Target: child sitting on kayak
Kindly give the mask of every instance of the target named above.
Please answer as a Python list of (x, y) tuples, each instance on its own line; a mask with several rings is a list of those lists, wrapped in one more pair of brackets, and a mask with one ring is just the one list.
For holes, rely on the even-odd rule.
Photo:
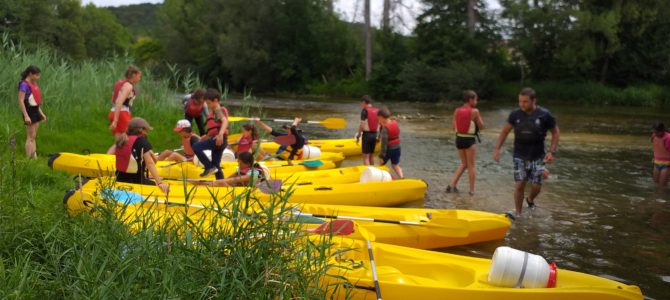
[(235, 174), (227, 178), (204, 183), (199, 183), (200, 185), (217, 186), (254, 186), (266, 180), (266, 172), (259, 164), (254, 162), (253, 156), (251, 152), (240, 152), (238, 158), (238, 169)]
[(256, 127), (252, 124), (244, 124), (242, 127), (241, 134), (237, 141), (237, 150), (235, 154), (238, 158), (240, 153), (245, 152), (249, 152), (257, 154), (255, 157), (264, 157), (265, 155), (264, 151), (260, 146), (259, 135)]
[(397, 120), (395, 118), (391, 118), (391, 112), (386, 108), (382, 108), (377, 113), (381, 129), (379, 135), (379, 139), (381, 143), (381, 150), (378, 157), (381, 159), (381, 165), (385, 165), (390, 160), (393, 168), (399, 179), (403, 179), (404, 175), (402, 169), (399, 165), (401, 152), (400, 145), (400, 140), (399, 136), (400, 132)]
[(158, 155), (157, 160), (162, 161), (162, 160), (177, 161), (183, 162), (184, 161), (192, 161), (195, 155), (192, 146), (199, 141), (199, 136), (192, 131), (191, 123), (187, 119), (183, 119), (178, 121), (173, 131), (178, 133), (181, 137), (183, 151), (184, 155), (172, 150), (165, 150)]
[[(287, 161), (290, 163), (295, 158), (300, 159), (302, 156), (302, 149), (306, 143), (306, 140), (297, 126), (303, 119), (296, 117), (293, 122), (291, 126), (285, 125), (282, 127), (287, 131), (285, 132), (277, 131), (272, 128), (258, 119), (254, 119), (255, 122), (268, 133), (275, 137), (288, 136), (294, 136), (296, 141), (289, 145), (291, 149)], [(280, 147), (280, 150), (287, 149), (286, 147)], [(281, 152), (277, 153), (280, 154)]]

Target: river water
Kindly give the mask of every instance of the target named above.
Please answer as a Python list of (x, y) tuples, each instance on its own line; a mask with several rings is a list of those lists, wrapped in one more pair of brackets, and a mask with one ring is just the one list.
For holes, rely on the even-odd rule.
[[(564, 268), (593, 274), (640, 286), (649, 299), (670, 299), (670, 189), (657, 189), (651, 181), (651, 125), (655, 119), (670, 123), (670, 115), (654, 108), (583, 106), (578, 107), (549, 102), (546, 106), (555, 116), (561, 131), (559, 151), (553, 164), (548, 165), (551, 174), (536, 202), (537, 208), (532, 212), (527, 209), (512, 226), (505, 240), (441, 250), (452, 253), (490, 258), (496, 247), (503, 245), (540, 255)], [(467, 171), (459, 182), (460, 193), (444, 193), (459, 160), (455, 149), (453, 132), (450, 128), (452, 112), (459, 103), (444, 103), (436, 104), (397, 102), (378, 104), (388, 106), (400, 119), (402, 150), (401, 164), (407, 178), (420, 178), (428, 183), (426, 200), (413, 206), (449, 209), (470, 209), (501, 213), (513, 210), (512, 134), (507, 138), (499, 164), (491, 159), (497, 136), (509, 113), (517, 104), (515, 99), (493, 102), (482, 101), (479, 106), (486, 126), (477, 153), (476, 164), (477, 174), (475, 195), (469, 197)], [(283, 99), (264, 99), (259, 102), (262, 113), (269, 117), (291, 117), (296, 115), (315, 120), (341, 116), (347, 120), (347, 128), (343, 130), (328, 130), (318, 126), (302, 126), (308, 138), (349, 138), (355, 135), (360, 111), (358, 101), (318, 101)], [(360, 157), (345, 160), (344, 166), (360, 164)], [(233, 106), (240, 105), (240, 101), (233, 101)]]

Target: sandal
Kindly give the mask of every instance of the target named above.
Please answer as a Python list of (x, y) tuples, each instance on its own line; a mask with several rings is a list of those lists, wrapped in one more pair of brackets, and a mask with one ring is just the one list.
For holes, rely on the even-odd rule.
[(526, 197), (525, 200), (527, 204), (529, 209), (533, 209), (535, 208), (535, 204), (533, 200), (533, 202), (530, 201), (528, 197)]

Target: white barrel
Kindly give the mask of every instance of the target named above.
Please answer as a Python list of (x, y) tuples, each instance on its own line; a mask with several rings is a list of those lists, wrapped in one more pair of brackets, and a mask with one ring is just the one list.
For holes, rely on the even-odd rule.
[[(204, 166), (199, 160), (197, 155), (193, 157), (193, 162), (195, 165), (200, 167), (204, 167)], [(203, 152), (207, 158), (211, 161), (212, 158), (211, 153), (212, 153), (211, 150), (203, 150)]]
[(236, 161), (235, 154), (233, 151), (227, 148), (226, 148), (222, 154), (221, 162), (234, 162)]
[(508, 247), (498, 247), (495, 251), (492, 259), (488, 277), (489, 283), (497, 286), (506, 287), (535, 288), (547, 288), (550, 275), (550, 267), (543, 257)]
[(392, 177), (390, 173), (384, 170), (379, 169), (371, 166), (369, 166), (361, 173), (360, 180), (361, 183), (370, 182), (384, 182), (391, 181)]
[(303, 160), (320, 158), (321, 154), (321, 152), (320, 148), (312, 146), (306, 145), (304, 145), (302, 151), (302, 158)]

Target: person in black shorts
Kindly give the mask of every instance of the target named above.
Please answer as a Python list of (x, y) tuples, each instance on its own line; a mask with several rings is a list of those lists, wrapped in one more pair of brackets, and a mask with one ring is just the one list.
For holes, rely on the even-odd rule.
[(471, 90), (467, 90), (463, 92), (463, 105), (459, 107), (455, 110), (452, 122), (452, 126), (456, 132), (456, 140), (455, 142), (461, 162), (456, 170), (450, 184), (446, 187), (446, 192), (458, 192), (456, 187), (459, 180), (466, 168), (468, 169), (469, 181), (469, 194), (474, 195), (475, 177), (476, 139), (479, 130), (484, 128), (484, 124), (479, 111), (476, 107), (478, 100), (477, 94)]
[[(254, 122), (266, 132), (276, 137), (290, 135), (295, 136), (295, 142), (289, 146), (291, 149), (287, 161), (290, 163), (294, 158), (301, 159), (302, 157), (302, 150), (306, 143), (306, 140), (300, 129), (296, 126), (303, 120), (297, 116), (291, 125), (283, 125), (282, 128), (286, 131), (279, 131), (275, 130), (255, 117)], [(281, 146), (277, 154), (279, 154), (289, 148), (288, 147)]]
[[(558, 146), (560, 131), (552, 114), (546, 109), (537, 105), (535, 91), (530, 88), (523, 88), (519, 94), (518, 99), (519, 107), (511, 112), (504, 126), (501, 131), (496, 144), (493, 159), (497, 162), (500, 158), (500, 149), (510, 131), (514, 128), (514, 152), (513, 156), (515, 187), (514, 195), (516, 215), (520, 217), (522, 210), (525, 188), (527, 181), (532, 181), (529, 197), (525, 199), (530, 209), (535, 207), (535, 199), (540, 193), (544, 175), (545, 163), (551, 163), (554, 159), (554, 154)], [(549, 151), (545, 151), (545, 140), (547, 131), (550, 131), (552, 136)]]
[(25, 152), (27, 157), (33, 159), (37, 158), (36, 149), (36, 139), (39, 123), (48, 119), (41, 109), (42, 97), (37, 81), (40, 77), (41, 71), (38, 67), (31, 65), (22, 72), (20, 81), (18, 85), (18, 101), (23, 117), (23, 121), (26, 126), (27, 136), (26, 134)]
[(377, 140), (377, 134), (379, 127), (379, 120), (377, 114), (379, 109), (372, 107), (372, 99), (367, 95), (362, 97), (360, 105), (362, 109), (361, 114), (361, 121), (356, 136), (356, 143), (362, 140), (361, 147), (362, 147), (363, 165), (373, 165), (373, 154), (375, 151)]

